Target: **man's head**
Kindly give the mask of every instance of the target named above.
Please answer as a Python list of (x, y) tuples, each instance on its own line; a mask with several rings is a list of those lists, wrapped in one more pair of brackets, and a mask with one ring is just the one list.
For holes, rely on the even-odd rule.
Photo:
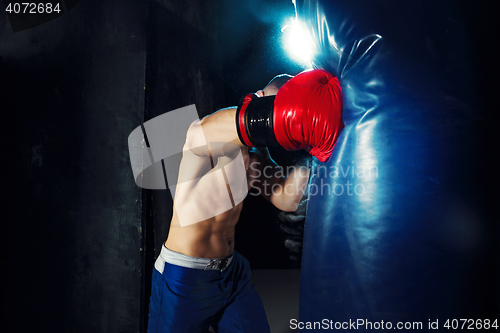
[(256, 93), (259, 97), (270, 96), (276, 95), (278, 91), (286, 82), (292, 78), (293, 78), (293, 76), (286, 74), (282, 74), (276, 76), (268, 83), (264, 89), (260, 90), (259, 89)]

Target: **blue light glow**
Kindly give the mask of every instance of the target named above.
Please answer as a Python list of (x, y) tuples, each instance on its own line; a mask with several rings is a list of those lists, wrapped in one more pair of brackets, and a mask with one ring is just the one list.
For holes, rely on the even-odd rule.
[(293, 58), (299, 61), (310, 65), (312, 53), (312, 47), (310, 38), (308, 34), (301, 24), (296, 18), (292, 18), (290, 24), (284, 27), (282, 30), (285, 34), (285, 44), (288, 51)]

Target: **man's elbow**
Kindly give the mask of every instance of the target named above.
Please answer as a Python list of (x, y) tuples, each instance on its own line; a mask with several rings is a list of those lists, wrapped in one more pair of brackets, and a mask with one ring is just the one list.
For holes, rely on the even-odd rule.
[(187, 131), (185, 143), (184, 148), (185, 150), (189, 149), (190, 150), (197, 155), (202, 154), (200, 155), (205, 155), (209, 152), (205, 151), (208, 149), (206, 140), (203, 131), (200, 121), (194, 121), (190, 126)]

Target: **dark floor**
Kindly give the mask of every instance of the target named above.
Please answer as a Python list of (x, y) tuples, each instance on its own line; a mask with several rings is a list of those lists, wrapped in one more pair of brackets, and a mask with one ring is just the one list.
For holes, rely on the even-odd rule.
[[(298, 332), (298, 329), (290, 329), (290, 319), (298, 319), (299, 307), (299, 291), (300, 269), (257, 269), (252, 271), (252, 280), (263, 301), (272, 333), (283, 333)], [(214, 333), (211, 327), (208, 333)]]
[(300, 269), (294, 269), (272, 270), (259, 269), (252, 271), (252, 279), (263, 301), (272, 333), (282, 333), (297, 332), (299, 331), (290, 329), (290, 319), (298, 319), (299, 307), (299, 291)]

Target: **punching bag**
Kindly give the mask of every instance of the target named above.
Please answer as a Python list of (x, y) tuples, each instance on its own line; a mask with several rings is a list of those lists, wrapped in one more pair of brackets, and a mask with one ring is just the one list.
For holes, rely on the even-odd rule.
[(344, 94), (344, 129), (328, 163), (315, 161), (308, 189), (309, 193), (302, 260), (299, 327), (308, 331), (321, 331), (326, 328), (375, 330), (393, 328), (428, 330), (462, 327), (462, 319), (473, 320), (472, 325), (492, 325), (498, 316), (499, 278), (498, 216), (491, 203), (498, 203), (498, 177), (489, 158), (498, 154), (498, 144), (491, 141), (494, 125), (489, 117), (480, 88), (488, 85), (478, 73), (482, 53), (474, 37), (485, 33), (474, 30), (475, 20), (481, 19), (471, 1), (399, 1), (296, 0), (297, 19), (308, 29), (315, 51), (313, 66), (331, 71), (339, 78)]

